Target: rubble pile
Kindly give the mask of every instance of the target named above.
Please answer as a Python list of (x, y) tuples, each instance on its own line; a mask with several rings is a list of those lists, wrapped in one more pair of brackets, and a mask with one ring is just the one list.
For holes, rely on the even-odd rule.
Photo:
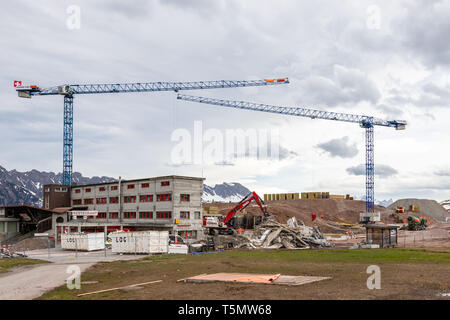
[(332, 246), (325, 238), (317, 226), (311, 227), (305, 226), (303, 222), (297, 223), (295, 216), (287, 221), (287, 224), (282, 224), (274, 220), (268, 220), (259, 225), (255, 230), (251, 236), (241, 235), (239, 236), (240, 244), (236, 247), (241, 248), (260, 249), (258, 248), (279, 249), (283, 248), (290, 249), (303, 248), (301, 249), (316, 248), (322, 248)]
[(7, 248), (0, 248), (0, 259), (5, 258), (12, 258), (23, 257), (27, 257), (27, 256), (21, 253), (11, 251)]

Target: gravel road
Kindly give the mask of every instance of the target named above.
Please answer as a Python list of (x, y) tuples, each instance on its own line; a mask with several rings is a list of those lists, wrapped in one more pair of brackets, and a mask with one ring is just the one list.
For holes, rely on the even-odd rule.
[(76, 257), (73, 252), (62, 251), (57, 249), (52, 249), (49, 258), (47, 250), (36, 250), (25, 253), (31, 258), (46, 260), (53, 263), (38, 265), (31, 265), (14, 268), (9, 272), (0, 275), (0, 300), (28, 300), (40, 297), (44, 293), (66, 283), (66, 280), (71, 274), (66, 272), (69, 265), (75, 265), (79, 266), (81, 273), (94, 264), (101, 261), (128, 260), (137, 259), (133, 255), (125, 256), (115, 255), (109, 253), (106, 258), (103, 252), (88, 252), (78, 253)]

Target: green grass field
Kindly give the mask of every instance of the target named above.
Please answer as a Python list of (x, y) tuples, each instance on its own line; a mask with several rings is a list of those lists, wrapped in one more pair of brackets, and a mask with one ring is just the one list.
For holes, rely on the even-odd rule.
[(27, 265), (32, 265), (36, 264), (49, 263), (49, 262), (41, 260), (30, 259), (24, 258), (3, 258), (5, 259), (0, 259), (0, 273), (4, 273), (8, 271), (10, 269), (14, 267), (22, 266)]
[[(448, 274), (450, 263), (450, 249), (378, 249), (372, 250), (325, 249), (321, 250), (260, 250), (254, 251), (236, 250), (198, 255), (178, 255), (145, 257), (138, 260), (119, 261), (104, 263), (98, 263), (82, 274), (81, 280), (89, 283), (81, 286), (81, 290), (68, 290), (66, 286), (62, 286), (44, 295), (41, 299), (217, 299), (398, 299), (434, 299), (441, 292), (450, 292), (450, 281)], [(256, 284), (218, 283), (183, 283), (176, 280), (203, 273), (215, 273), (218, 272), (279, 273), (286, 275), (303, 275), (331, 277), (333, 279), (294, 287)], [(368, 290), (366, 284), (368, 275), (365, 271), (369, 265), (378, 265), (381, 269), (383, 290)], [(80, 297), (76, 294), (146, 282), (155, 280), (164, 280), (160, 283), (148, 285), (138, 290), (119, 290)]]

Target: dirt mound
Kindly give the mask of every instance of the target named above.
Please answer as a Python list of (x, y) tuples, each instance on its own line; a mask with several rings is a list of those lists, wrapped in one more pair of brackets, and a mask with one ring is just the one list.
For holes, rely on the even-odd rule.
[[(289, 218), (294, 217), (299, 221), (303, 221), (308, 226), (318, 226), (322, 232), (337, 232), (342, 231), (330, 224), (330, 222), (338, 222), (354, 224), (359, 222), (359, 214), (365, 211), (365, 202), (357, 200), (327, 199), (298, 199), (294, 200), (289, 200), (271, 201), (267, 203), (268, 207), (267, 209), (270, 214), (276, 217), (276, 220), (281, 223), (285, 223)], [(385, 223), (395, 223), (394, 217), (389, 216), (396, 211), (379, 206), (375, 206), (375, 211), (379, 211), (381, 215), (381, 221)], [(230, 209), (234, 207), (235, 203), (213, 203), (209, 204), (203, 204), (204, 207), (215, 206), (219, 208), (220, 214), (226, 215)], [(259, 208), (255, 205), (251, 205), (244, 210), (250, 214), (261, 215)], [(311, 215), (313, 212), (317, 214), (317, 220), (311, 221)], [(320, 219), (322, 215), (325, 219)]]
[(25, 251), (41, 249), (47, 249), (49, 244), (51, 248), (55, 247), (55, 244), (53, 239), (48, 240), (47, 237), (34, 237), (32, 238), (28, 238), (21, 241), (13, 245), (14, 252), (15, 251)]
[(394, 209), (399, 206), (403, 206), (407, 211), (411, 205), (415, 205), (419, 206), (420, 211), (416, 212), (407, 212), (411, 215), (418, 216), (426, 216), (441, 222), (445, 221), (445, 218), (450, 216), (445, 208), (436, 201), (427, 199), (418, 199), (413, 198), (409, 199), (400, 199), (395, 202), (387, 208)]

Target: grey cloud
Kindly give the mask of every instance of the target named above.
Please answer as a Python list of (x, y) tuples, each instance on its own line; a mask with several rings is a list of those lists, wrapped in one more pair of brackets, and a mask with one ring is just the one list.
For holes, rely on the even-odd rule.
[(287, 148), (280, 146), (279, 149), (279, 160), (283, 160), (295, 157), (299, 156), (298, 155), (295, 151), (289, 150)]
[(440, 169), (442, 170), (435, 171), (434, 174), (438, 176), (450, 176), (450, 169)]
[[(278, 146), (278, 150), (272, 150), (272, 146), (270, 145), (259, 146), (255, 150), (255, 148), (249, 149), (251, 148), (246, 147), (244, 154), (240, 154), (234, 153), (233, 155), (234, 159), (243, 158), (255, 158), (251, 156), (256, 156), (257, 159), (262, 160), (276, 160), (280, 161), (297, 157), (299, 154), (294, 151), (286, 148), (280, 145)], [(229, 162), (224, 162), (218, 165), (229, 165)]]
[[(394, 175), (398, 173), (399, 172), (395, 169), (387, 165), (379, 164), (380, 165), (375, 165), (375, 175), (376, 175), (382, 178), (389, 177)], [(364, 164), (360, 164), (360, 165), (348, 168), (346, 170), (349, 174), (354, 175), (361, 176), (366, 174), (365, 166)]]
[[(124, 1), (118, 0), (105, 0), (97, 3), (98, 7), (111, 13), (118, 14), (130, 19), (146, 17), (152, 13), (154, 5), (156, 1), (152, 0), (153, 1), (141, 0), (134, 0), (132, 4)], [(83, 10), (83, 7), (80, 8)]]
[(381, 104), (377, 106), (377, 109), (381, 111), (385, 114), (392, 117), (401, 117), (403, 114), (403, 110), (399, 108), (392, 106), (390, 106), (385, 104)]
[(351, 158), (355, 157), (359, 153), (357, 148), (356, 143), (349, 143), (349, 136), (343, 136), (345, 137), (330, 140), (330, 141), (318, 144), (317, 147), (329, 153), (332, 157)]
[(376, 104), (381, 96), (376, 84), (371, 80), (361, 71), (357, 69), (347, 68), (340, 65), (334, 65), (333, 69), (334, 73), (330, 77), (322, 76), (312, 76), (303, 80), (303, 91), (301, 94), (301, 103), (307, 102), (317, 104), (326, 105), (332, 107), (344, 104), (355, 104), (363, 101), (367, 101)]
[(229, 161), (224, 161), (226, 160), (214, 163), (214, 165), (221, 166), (234, 166), (235, 164)]
[(383, 105), (377, 107), (382, 110), (386, 107), (385, 111), (395, 112), (394, 107), (389, 107), (392, 105), (403, 105), (411, 104), (420, 107), (430, 108), (431, 107), (450, 107), (450, 85), (439, 85), (431, 82), (426, 84), (421, 88), (417, 97), (413, 97), (407, 91), (403, 92), (399, 90), (391, 90), (390, 95), (386, 100), (386, 102), (389, 106)]
[(413, 1), (405, 3), (405, 10), (406, 14), (393, 25), (395, 31), (403, 38), (402, 43), (406, 48), (411, 50), (412, 53), (420, 55), (425, 64), (431, 67), (435, 67), (441, 65), (450, 65), (450, 42), (447, 40), (450, 33), (450, 3), (447, 1)]

